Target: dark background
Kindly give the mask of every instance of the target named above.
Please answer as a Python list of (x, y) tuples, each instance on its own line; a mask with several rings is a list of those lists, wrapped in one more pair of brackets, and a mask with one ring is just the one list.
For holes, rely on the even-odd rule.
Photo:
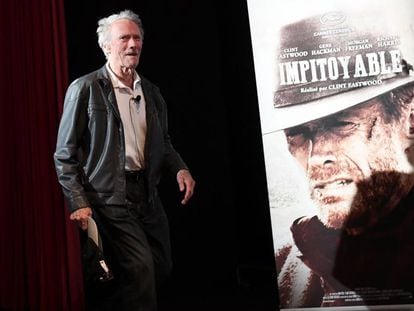
[(170, 220), (174, 263), (174, 271), (162, 294), (162, 310), (276, 310), (278, 304), (273, 250), (258, 106), (246, 1), (148, 0), (123, 1), (67, 0), (65, 5), (70, 81), (102, 66), (106, 61), (97, 43), (96, 28), (98, 19), (124, 9), (130, 9), (139, 14), (143, 21), (145, 33), (143, 51), (138, 71), (159, 86), (167, 102), (169, 115), (169, 129), (174, 145), (188, 164), (197, 183), (195, 195), (188, 206), (179, 206), (180, 195), (173, 177), (166, 177), (161, 183), (161, 195)]

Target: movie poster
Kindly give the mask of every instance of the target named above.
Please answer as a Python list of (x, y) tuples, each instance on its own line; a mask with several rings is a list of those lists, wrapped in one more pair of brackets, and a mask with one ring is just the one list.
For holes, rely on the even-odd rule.
[(414, 72), (414, 0), (360, 0), (356, 1), (320, 0), (248, 0), (248, 5), (268, 187), (280, 303), (281, 309), (296, 310), (414, 310)]

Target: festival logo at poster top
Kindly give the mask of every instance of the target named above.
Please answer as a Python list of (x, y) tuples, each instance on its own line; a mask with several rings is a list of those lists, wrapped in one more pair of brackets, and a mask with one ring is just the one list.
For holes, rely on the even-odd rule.
[[(391, 5), (386, 1), (362, 1), (366, 7), (355, 5), (353, 10), (334, 9), (318, 14), (304, 14), (307, 10), (325, 6), (300, 0), (294, 1), (301, 10), (301, 18), (295, 18), (296, 12), (291, 5), (286, 11), (280, 2), (268, 0), (252, 0), (249, 4), (262, 127), (272, 220), (281, 309), (301, 309), (313, 308), (335, 310), (369, 310), (375, 306), (388, 305), (384, 310), (401, 310), (402, 305), (414, 308), (414, 208), (414, 74), (413, 70), (414, 54), (414, 3), (406, 0), (397, 0)], [(273, 28), (274, 24), (269, 12), (277, 12), (280, 16), (292, 14), (288, 23), (276, 24), (280, 30), (277, 36), (266, 37), (266, 27)], [(274, 51), (272, 63), (263, 61), (270, 46)], [(269, 80), (272, 84), (273, 101), (267, 98)], [(274, 64), (274, 76), (266, 68)], [(347, 1), (332, 1), (344, 7)], [(270, 40), (277, 41), (276, 47)], [(302, 190), (302, 182), (307, 186)]]

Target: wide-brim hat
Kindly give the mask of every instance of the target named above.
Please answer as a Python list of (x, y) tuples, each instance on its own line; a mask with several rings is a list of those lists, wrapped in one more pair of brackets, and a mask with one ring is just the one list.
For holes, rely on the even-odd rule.
[[(337, 11), (314, 16), (286, 26), (281, 29), (278, 47), (277, 64), (278, 79), (274, 99), (274, 105), (277, 115), (276, 130), (285, 129), (327, 116), (365, 102), (414, 81), (413, 67), (409, 64), (414, 61), (414, 21), (404, 18), (405, 14), (398, 15), (393, 12), (389, 15), (385, 11), (378, 17), (378, 12), (370, 11), (363, 14), (353, 12)], [(405, 10), (410, 8), (399, 8)]]

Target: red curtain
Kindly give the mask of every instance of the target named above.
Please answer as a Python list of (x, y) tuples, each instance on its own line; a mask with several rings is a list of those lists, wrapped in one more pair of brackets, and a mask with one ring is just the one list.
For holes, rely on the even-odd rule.
[(53, 155), (59, 118), (62, 108), (64, 91), (68, 83), (65, 28), (63, 0), (0, 0), (0, 66), (1, 70), (0, 97), (1, 108), (0, 117), (1, 148), (0, 157), (1, 172), (0, 197), (0, 310), (42, 310), (83, 310), (83, 293), (77, 229), (68, 219), (60, 188), (57, 183), (53, 163)]

